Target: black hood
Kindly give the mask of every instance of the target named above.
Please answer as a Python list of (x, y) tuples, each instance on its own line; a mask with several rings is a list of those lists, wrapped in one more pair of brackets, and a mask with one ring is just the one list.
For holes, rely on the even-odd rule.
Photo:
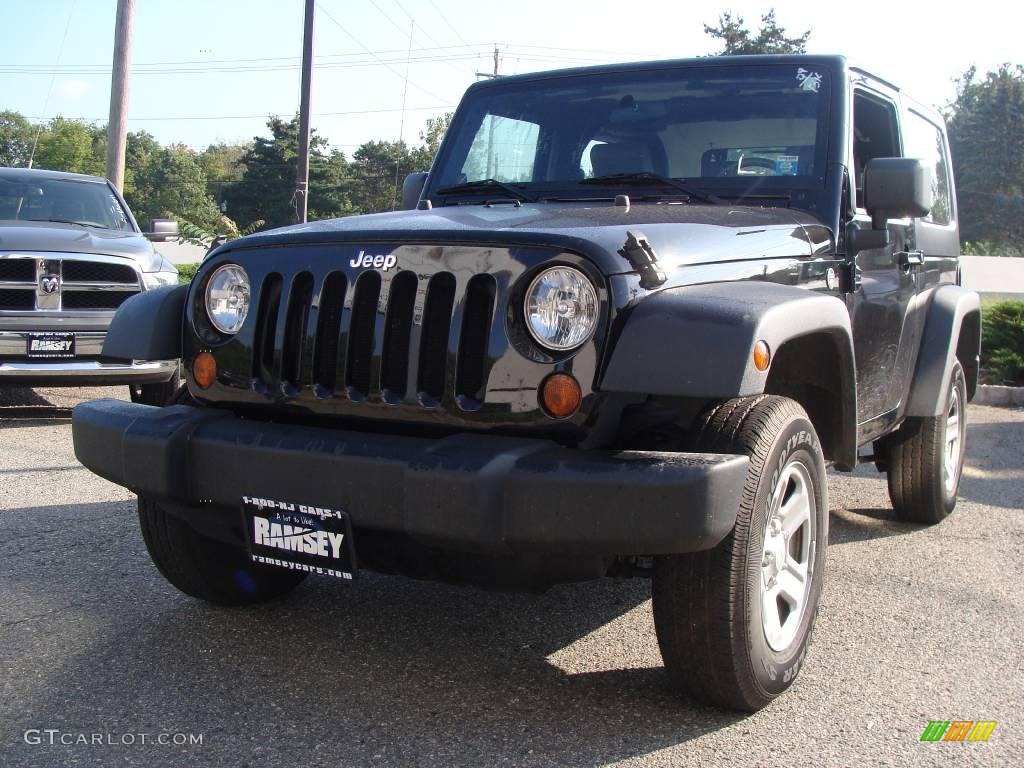
[(77, 225), (42, 221), (38, 222), (6, 220), (0, 222), (0, 254), (12, 252), (41, 252), (93, 254), (130, 258), (139, 263), (145, 272), (159, 270), (160, 258), (143, 235), (137, 232), (90, 228)]
[(326, 220), (272, 230), (230, 242), (218, 251), (222, 253), (238, 249), (288, 244), (329, 242), (397, 244), (406, 242), (449, 244), (483, 244), (545, 246), (577, 252), (590, 257), (607, 275), (634, 271), (620, 252), (628, 232), (645, 234), (664, 269), (670, 271), (683, 266), (721, 261), (809, 256), (822, 238), (820, 222), (809, 214), (789, 209), (667, 203), (638, 203), (628, 208), (602, 202), (557, 204), (553, 203), (448, 206), (425, 211), (405, 211)]

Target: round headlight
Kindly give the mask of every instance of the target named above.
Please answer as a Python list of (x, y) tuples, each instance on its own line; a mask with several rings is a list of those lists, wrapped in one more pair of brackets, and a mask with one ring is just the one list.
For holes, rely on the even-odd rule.
[(205, 298), (206, 312), (213, 326), (219, 331), (226, 334), (236, 334), (241, 327), (247, 315), (250, 301), (250, 286), (248, 278), (243, 268), (237, 265), (230, 264), (219, 267), (211, 276), (207, 283)]
[(541, 272), (532, 282), (526, 294), (524, 310), (527, 326), (534, 339), (541, 345), (549, 349), (559, 351), (569, 350), (579, 346), (588, 340), (596, 328), (599, 312), (597, 293), (591, 281), (579, 270), (569, 267), (554, 267)]

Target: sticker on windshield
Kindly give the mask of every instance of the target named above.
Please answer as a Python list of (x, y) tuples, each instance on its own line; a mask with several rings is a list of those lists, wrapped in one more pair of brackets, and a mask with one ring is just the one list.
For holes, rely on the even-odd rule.
[(800, 89), (817, 93), (820, 89), (822, 79), (822, 75), (816, 72), (811, 72), (803, 68), (798, 68), (796, 78), (800, 84)]
[(775, 171), (776, 175), (789, 175), (794, 176), (798, 175), (799, 161), (799, 156), (792, 156), (782, 155), (777, 158), (775, 165)]

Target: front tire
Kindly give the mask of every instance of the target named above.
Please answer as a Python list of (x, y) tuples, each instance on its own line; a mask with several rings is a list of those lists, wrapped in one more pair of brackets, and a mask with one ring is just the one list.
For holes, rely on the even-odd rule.
[(653, 607), (656, 630), (666, 670), (677, 688), (699, 701), (752, 712), (764, 707), (793, 683), (806, 653), (822, 590), (828, 522), (828, 506), (824, 458), (816, 432), (804, 410), (794, 400), (763, 395), (725, 401), (702, 416), (693, 430), (693, 451), (746, 454), (751, 459), (734, 530), (711, 551), (655, 557), (653, 585)]
[(166, 382), (142, 384), (129, 384), (129, 393), (132, 402), (161, 407), (170, 404), (172, 399), (176, 394), (179, 387), (180, 371), (176, 370), (175, 374)]
[(905, 521), (932, 525), (943, 521), (955, 508), (962, 470), (966, 439), (966, 415), (967, 397), (965, 376), (960, 362), (955, 360), (946, 397), (946, 408), (938, 417), (908, 417), (899, 430), (886, 439), (889, 495), (897, 517)]
[(252, 563), (244, 546), (236, 546), (200, 535), (182, 519), (168, 513), (154, 500), (144, 496), (138, 496), (138, 511), (143, 537), (152, 561), (167, 581), (188, 595), (219, 605), (231, 606), (255, 604), (280, 598), (292, 590), (305, 578), (305, 574)]

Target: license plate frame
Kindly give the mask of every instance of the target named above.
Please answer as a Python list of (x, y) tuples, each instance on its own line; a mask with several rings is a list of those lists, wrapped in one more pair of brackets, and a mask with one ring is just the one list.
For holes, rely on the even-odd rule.
[(67, 359), (76, 357), (76, 337), (75, 333), (50, 332), (34, 332), (26, 335), (26, 357), (34, 359)]
[(243, 529), (247, 547), (252, 563), (312, 574), (329, 576), (351, 582), (357, 578), (357, 566), (351, 519), (347, 512), (339, 509), (257, 497), (243, 496), (240, 504)]

